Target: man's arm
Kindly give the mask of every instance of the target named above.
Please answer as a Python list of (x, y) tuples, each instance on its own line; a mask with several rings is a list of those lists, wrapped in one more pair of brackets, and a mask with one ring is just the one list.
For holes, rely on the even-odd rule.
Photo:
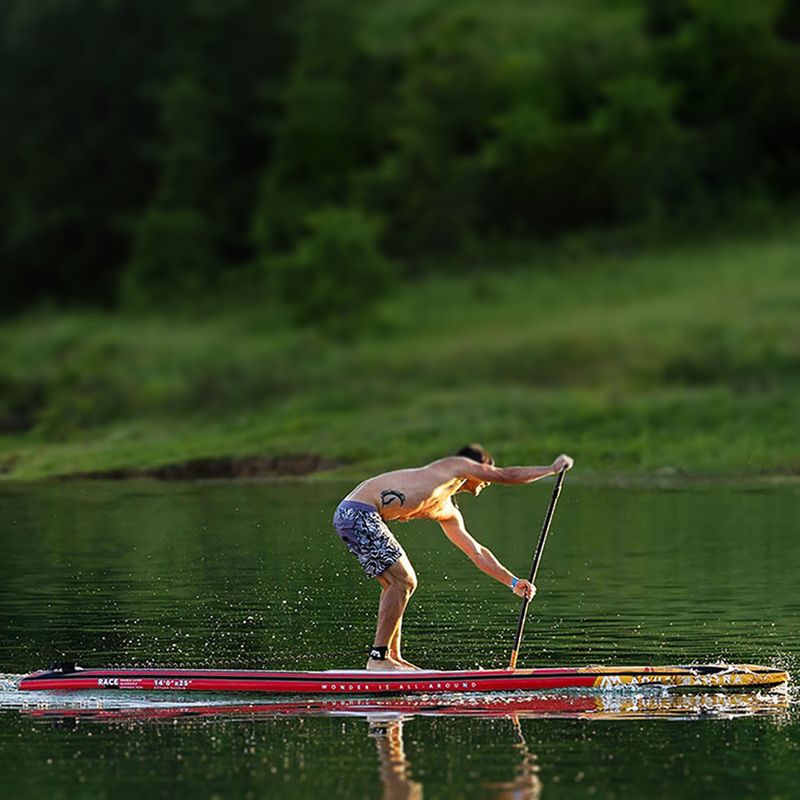
[[(475, 540), (466, 530), (463, 517), (458, 509), (453, 506), (451, 516), (444, 518), (437, 519), (447, 537), (472, 560), (475, 565), (481, 570), (510, 588), (515, 576), (502, 565), (490, 550)], [(519, 579), (514, 589), (514, 593), (521, 597), (532, 598), (536, 591), (535, 587), (526, 580)]]
[(563, 469), (571, 469), (574, 461), (568, 456), (562, 454), (550, 466), (515, 466), (503, 468), (487, 464), (483, 464), (467, 458), (456, 456), (449, 458), (455, 477), (473, 477), (489, 483), (512, 484), (522, 484), (531, 483), (544, 477), (558, 473)]

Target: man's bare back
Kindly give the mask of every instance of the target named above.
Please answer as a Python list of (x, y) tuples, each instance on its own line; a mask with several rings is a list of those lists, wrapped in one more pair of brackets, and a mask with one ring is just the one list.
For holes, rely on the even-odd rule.
[(440, 459), (422, 467), (391, 471), (366, 480), (357, 486), (340, 504), (334, 517), (334, 527), (370, 577), (376, 577), (382, 588), (375, 643), (371, 649), (367, 669), (415, 669), (400, 654), (402, 615), (418, 581), (407, 555), (384, 523), (417, 519), (435, 520), (449, 539), (470, 558), (479, 569), (502, 583), (519, 596), (532, 599), (536, 588), (527, 581), (516, 577), (500, 563), (489, 549), (482, 545), (469, 534), (460, 511), (451, 498), (458, 492), (468, 492), (476, 496), (490, 483), (525, 484), (572, 467), (572, 459), (564, 455), (558, 457), (552, 465), (541, 467), (496, 467), (489, 455), (477, 444), (465, 448), (457, 455)]
[(463, 458), (455, 457), (438, 460), (424, 467), (392, 471), (366, 480), (353, 490), (346, 499), (361, 501), (374, 505), (385, 521), (407, 521), (413, 519), (436, 519), (447, 513), (452, 505), (451, 498), (463, 486), (467, 479), (466, 475), (460, 475)]

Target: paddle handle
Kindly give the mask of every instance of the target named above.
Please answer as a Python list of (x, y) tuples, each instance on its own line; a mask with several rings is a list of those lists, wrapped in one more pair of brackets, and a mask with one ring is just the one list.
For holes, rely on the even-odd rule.
[[(558, 474), (551, 497), (534, 554), (528, 580), (532, 585), (535, 581), (544, 548), (556, 506), (561, 490), (566, 470), (562, 469)], [(520, 611), (513, 649), (512, 650), (509, 668), (513, 670), (516, 666), (528, 609), (530, 602), (527, 598), (523, 598), (523, 602)]]

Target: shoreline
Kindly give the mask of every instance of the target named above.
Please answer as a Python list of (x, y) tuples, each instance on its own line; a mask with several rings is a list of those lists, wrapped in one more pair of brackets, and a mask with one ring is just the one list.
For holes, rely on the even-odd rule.
[[(33, 476), (15, 477), (11, 474), (0, 475), (0, 485), (62, 483), (126, 483), (141, 482), (157, 484), (218, 483), (269, 483), (279, 481), (358, 481), (368, 474), (376, 474), (385, 468), (360, 468), (355, 463), (308, 453), (300, 453), (277, 456), (243, 456), (196, 458), (148, 467), (121, 467), (99, 470), (55, 472)], [(578, 468), (569, 475), (570, 481), (586, 487), (659, 489), (674, 490), (720, 486), (769, 488), (800, 485), (800, 473), (789, 469), (763, 470), (749, 474), (738, 470), (727, 472), (692, 472), (668, 467), (651, 470), (626, 470), (602, 471)]]
[(277, 456), (238, 456), (204, 457), (179, 461), (151, 467), (122, 467), (103, 470), (93, 470), (56, 474), (51, 477), (62, 481), (83, 480), (116, 481), (138, 479), (153, 479), (164, 482), (190, 482), (206, 480), (235, 480), (276, 477), (302, 477), (319, 472), (324, 472), (344, 466), (345, 462), (310, 453), (299, 453)]

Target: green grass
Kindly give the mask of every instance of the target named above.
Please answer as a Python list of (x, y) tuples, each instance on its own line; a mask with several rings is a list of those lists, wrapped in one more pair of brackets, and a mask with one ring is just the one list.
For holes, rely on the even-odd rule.
[(574, 456), (583, 474), (685, 473), (705, 476), (800, 472), (797, 425), (800, 415), (800, 232), (793, 230), (768, 238), (718, 242), (632, 256), (571, 259), (565, 254), (515, 267), (493, 265), (452, 278), (403, 279), (362, 331), (345, 340), (333, 340), (318, 332), (292, 330), (269, 300), (203, 317), (139, 318), (93, 314), (38, 314), (0, 328), (0, 413), (33, 416), (33, 430), (0, 437), (0, 462), (6, 478), (23, 479), (121, 467), (146, 467), (202, 456), (314, 452), (352, 462), (341, 473), (354, 477), (395, 465), (424, 462), (471, 440), (481, 440), (502, 462), (543, 463), (565, 450)]

